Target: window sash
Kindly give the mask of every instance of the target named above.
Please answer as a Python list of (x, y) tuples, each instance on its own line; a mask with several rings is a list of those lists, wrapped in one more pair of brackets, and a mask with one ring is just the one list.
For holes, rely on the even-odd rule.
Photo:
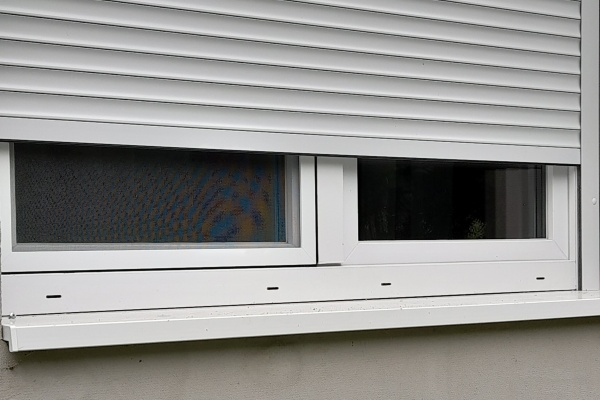
[(563, 260), (568, 264), (576, 259), (576, 223), (577, 219), (576, 200), (576, 169), (572, 167), (547, 166), (547, 239), (474, 240), (358, 241), (357, 159), (353, 158), (318, 158), (317, 170), (319, 222), (319, 260), (321, 264), (362, 265), (427, 263), (486, 263), (516, 261), (536, 261)]
[[(17, 272), (35, 272), (107, 270), (203, 268), (303, 264), (315, 263), (316, 252), (315, 237), (314, 178), (314, 159), (310, 157), (297, 157), (289, 156), (286, 168), (287, 181), (293, 183), (286, 186), (288, 230), (289, 243), (216, 243), (178, 246), (174, 244), (158, 245), (152, 244), (86, 245), (56, 245), (16, 244), (15, 236), (14, 200), (11, 195), (14, 191), (9, 144), (0, 143), (0, 185), (11, 190), (3, 190), (0, 200), (1, 224), (2, 233), (9, 232), (2, 239), (2, 269), (4, 273)], [(294, 159), (298, 159), (298, 168), (291, 166)]]

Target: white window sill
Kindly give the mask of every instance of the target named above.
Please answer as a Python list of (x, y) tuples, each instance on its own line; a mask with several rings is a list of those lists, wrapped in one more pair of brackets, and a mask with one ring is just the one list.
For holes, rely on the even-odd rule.
[(583, 292), (557, 292), (441, 297), (314, 303), (195, 308), (165, 310), (20, 316), (13, 319), (6, 317), (2, 319), (3, 339), (9, 342), (10, 352), (18, 351), (184, 341), (214, 339), (365, 330), (502, 322), (595, 316), (600, 315), (600, 291)]

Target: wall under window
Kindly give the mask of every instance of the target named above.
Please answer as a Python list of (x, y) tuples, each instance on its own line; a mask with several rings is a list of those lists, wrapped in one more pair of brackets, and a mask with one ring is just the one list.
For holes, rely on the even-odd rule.
[(293, 399), (359, 400), (370, 399), (457, 399), (505, 400), (524, 399), (539, 400), (594, 399), (600, 391), (600, 332), (600, 318), (471, 326), (393, 330), (373, 332), (295, 336), (87, 349), (8, 353), (5, 342), (0, 344), (0, 398), (17, 400), (90, 399), (106, 400), (164, 399), (172, 400), (227, 399), (270, 400)]

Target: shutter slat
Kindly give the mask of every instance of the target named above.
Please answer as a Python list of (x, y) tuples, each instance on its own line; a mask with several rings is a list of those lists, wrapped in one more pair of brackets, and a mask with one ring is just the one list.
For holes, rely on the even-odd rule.
[(232, 85), (117, 76), (7, 67), (0, 67), (0, 88), (6, 90), (136, 100), (259, 109), (397, 118), (527, 126), (567, 129), (579, 129), (579, 113), (575, 112), (514, 107), (491, 106), (479, 104), (421, 100), (332, 93), (319, 93), (312, 91), (278, 89)]
[[(198, 80), (213, 80), (232, 83), (258, 83), (264, 85), (308, 85), (326, 90), (337, 82), (347, 87), (354, 85), (360, 86), (364, 79), (366, 85), (373, 84), (364, 93), (379, 90), (380, 85), (372, 82), (385, 82), (385, 94), (391, 91), (396, 78), (407, 78), (521, 88), (538, 89), (543, 96), (549, 91), (580, 93), (579, 75), (499, 68), (466, 64), (365, 55), (357, 55), (345, 52), (334, 54), (311, 49), (299, 48), (292, 51), (287, 47), (277, 49), (267, 48), (261, 52), (253, 51), (246, 62), (227, 62), (200, 58), (165, 56), (157, 54), (148, 54), (16, 41), (0, 40), (0, 63), (40, 67), (49, 67), (76, 70)], [(219, 53), (217, 45), (211, 55), (236, 59), (231, 55), (243, 52), (244, 44), (239, 42), (227, 42), (230, 46)], [(291, 68), (275, 67), (280, 64)], [(573, 101), (563, 97), (568, 104)], [(422, 90), (427, 91), (427, 82)], [(352, 85), (348, 84), (347, 80), (352, 80)]]
[(452, 0), (452, 1), (482, 6), (507, 9), (546, 15), (552, 15), (567, 18), (578, 19), (581, 17), (580, 2), (575, 0)]
[[(395, 0), (371, 0), (367, 2), (360, 0), (298, 0), (299, 3), (324, 4), (362, 9), (370, 9), (398, 13), (402, 13), (407, 9), (424, 9), (426, 13), (437, 11), (437, 7), (448, 9), (454, 8), (454, 12), (479, 9), (480, 12), (508, 12), (513, 11), (529, 13), (530, 17), (541, 16), (551, 16), (566, 19), (581, 19), (580, 1), (571, 0), (448, 0), (404, 0), (400, 2)], [(461, 3), (458, 7), (454, 7), (454, 3)], [(431, 3), (442, 3), (437, 6)], [(150, 0), (141, 0), (145, 2)]]
[(274, 132), (282, 134), (288, 133), (367, 137), (382, 137), (404, 139), (513, 144), (561, 147), (577, 147), (579, 143), (579, 130), (574, 130), (480, 124), (458, 123), (405, 119), (292, 112), (154, 102), (121, 100), (9, 92), (0, 92), (0, 115), (10, 117), (47, 118), (72, 120), (127, 123), (158, 125)]
[[(26, 2), (0, 2), (0, 11), (84, 22), (111, 24), (121, 26), (224, 37), (245, 38), (271, 42), (378, 52), (394, 55), (394, 41), (400, 47), (410, 46), (415, 41), (406, 38), (419, 38), (534, 51), (575, 56), (579, 55), (579, 39), (566, 37), (427, 19), (377, 13), (369, 13), (345, 9), (285, 2), (245, 2), (247, 8), (255, 9), (251, 19), (226, 15), (184, 11), (119, 3), (95, 2), (84, 2), (76, 0), (30, 0)], [(227, 12), (240, 4), (223, 2), (222, 11), (212, 7), (214, 11)], [(426, 48), (430, 44), (419, 42), (415, 46)], [(197, 8), (202, 11), (202, 1)], [(362, 45), (368, 41), (369, 45)]]
[[(165, 96), (172, 97), (178, 87), (188, 91), (195, 85), (202, 88), (196, 82), (222, 83), (228, 85), (221, 87), (242, 90), (247, 86), (270, 87), (297, 90), (285, 92), (291, 97), (300, 90), (316, 92), (313, 97), (321, 96), (320, 92), (349, 94), (395, 98), (430, 100), (464, 103), (496, 105), (554, 110), (580, 111), (580, 95), (573, 93), (522, 89), (477, 85), (469, 85), (435, 81), (325, 72), (284, 68), (266, 68), (236, 63), (205, 62), (200, 65), (202, 71), (194, 70), (195, 74), (166, 75), (149, 75), (151, 79), (145, 79), (128, 76), (119, 77), (113, 74), (107, 75), (73, 73), (72, 68), (68, 70), (49, 70), (0, 66), (0, 86), (6, 90), (67, 92), (71, 94), (88, 95), (94, 96), (107, 91), (110, 85), (114, 97), (128, 96), (126, 92), (142, 95), (153, 96), (159, 100)], [(191, 95), (190, 100), (207, 98), (207, 93), (200, 92)], [(233, 85), (242, 85), (238, 89)], [(126, 89), (129, 84), (132, 88)]]
[[(256, 0), (249, 2), (245, 0), (204, 0), (200, 2), (193, 0), (120, 0), (125, 3), (151, 5), (162, 7), (174, 7), (180, 9), (211, 12), (260, 18), (270, 18), (283, 21), (300, 22), (311, 21), (315, 24), (322, 20), (328, 22), (320, 22), (332, 26), (349, 26), (346, 21), (325, 19), (324, 15), (336, 15), (346, 9), (367, 11), (373, 13), (374, 17), (381, 17), (381, 13), (390, 14), (387, 18), (391, 18), (397, 15), (484, 26), (571, 37), (580, 37), (580, 28), (578, 20), (549, 15), (535, 14), (503, 9), (435, 0), (375, 0), (365, 1), (361, 0), (305, 1), (284, 1)], [(294, 13), (288, 10), (299, 10)], [(309, 8), (309, 4), (316, 7)], [(571, 12), (566, 15), (575, 15)]]
[[(237, 57), (244, 59), (255, 48), (258, 52), (262, 48), (275, 46), (279, 48), (288, 45), (293, 52), (301, 45), (321, 49), (338, 50), (392, 56), (418, 58), (536, 70), (554, 72), (578, 74), (580, 69), (578, 57), (444, 42), (384, 35), (365, 34), (336, 30), (329, 30), (317, 33), (317, 29), (298, 26), (294, 29), (279, 26), (274, 29), (263, 29), (260, 24), (255, 25), (258, 31), (251, 33), (231, 21), (232, 25), (216, 24), (215, 29), (223, 30), (223, 36), (229, 36), (229, 39), (138, 29), (25, 17), (13, 17), (1, 16), (0, 21), (0, 37), (12, 39), (22, 39), (45, 42), (111, 48), (116, 45), (119, 49), (137, 51), (161, 51), (156, 48), (168, 50), (169, 54), (188, 55), (198, 55), (208, 51), (211, 42), (215, 43), (221, 53), (229, 51), (224, 47), (233, 42), (239, 46), (240, 38), (247, 34), (252, 41), (243, 43), (244, 52)], [(272, 37), (278, 37), (278, 43), (269, 42)]]

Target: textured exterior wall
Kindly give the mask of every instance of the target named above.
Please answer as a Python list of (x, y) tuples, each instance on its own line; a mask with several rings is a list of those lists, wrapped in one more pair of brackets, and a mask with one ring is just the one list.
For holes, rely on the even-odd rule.
[(21, 353), (9, 354), (5, 343), (0, 343), (0, 399), (262, 399), (443, 399), (600, 399), (600, 318), (585, 319), (382, 331), (217, 341)]

